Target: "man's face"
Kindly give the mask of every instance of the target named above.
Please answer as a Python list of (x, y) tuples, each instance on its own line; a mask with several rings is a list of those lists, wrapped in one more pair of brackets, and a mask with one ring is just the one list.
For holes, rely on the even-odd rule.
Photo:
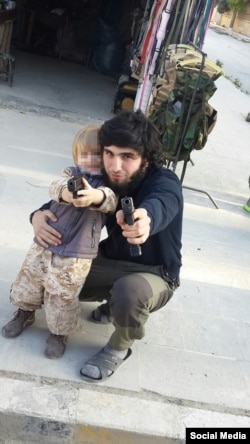
[(129, 147), (123, 148), (112, 145), (104, 148), (103, 155), (103, 165), (106, 172), (111, 182), (119, 184), (126, 184), (130, 182), (131, 178), (139, 169), (141, 165), (142, 159), (141, 155), (134, 149)]
[(136, 179), (137, 183), (138, 176), (142, 176), (145, 170), (145, 166), (143, 167), (142, 157), (134, 148), (128, 147), (119, 147), (112, 145), (104, 148), (103, 153), (103, 163), (104, 171), (108, 179), (109, 185), (112, 189), (119, 191), (127, 188)]

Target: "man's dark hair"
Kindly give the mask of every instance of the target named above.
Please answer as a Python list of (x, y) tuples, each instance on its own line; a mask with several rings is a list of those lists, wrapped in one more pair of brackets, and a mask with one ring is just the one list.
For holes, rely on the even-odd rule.
[(104, 122), (99, 132), (99, 139), (102, 151), (105, 145), (107, 147), (113, 145), (120, 147), (130, 147), (135, 149), (143, 158), (149, 162), (149, 166), (155, 167), (162, 166), (164, 162), (162, 146), (158, 129), (152, 124), (140, 110), (135, 111), (124, 110), (112, 118)]

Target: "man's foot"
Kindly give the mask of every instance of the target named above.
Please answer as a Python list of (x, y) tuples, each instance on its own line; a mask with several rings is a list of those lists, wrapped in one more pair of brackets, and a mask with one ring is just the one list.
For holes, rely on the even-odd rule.
[(114, 350), (108, 344), (93, 357), (89, 359), (85, 365), (80, 369), (80, 373), (83, 379), (88, 382), (95, 383), (102, 382), (109, 378), (118, 368), (123, 362), (131, 356), (132, 352), (130, 348), (126, 350), (122, 351)]
[(57, 335), (50, 333), (50, 335), (47, 340), (47, 345), (45, 349), (45, 356), (50, 359), (55, 359), (59, 358), (63, 355), (65, 350), (68, 337), (69, 336), (63, 335)]
[(94, 310), (92, 311), (91, 316), (91, 320), (98, 323), (102, 323), (104, 324), (111, 323), (112, 321), (112, 316), (110, 310), (109, 304), (108, 303), (104, 303), (102, 304)]
[(20, 335), (25, 328), (33, 324), (35, 320), (35, 311), (25, 311), (21, 309), (18, 309), (18, 310), (15, 314), (13, 319), (6, 324), (2, 329), (2, 336), (6, 338), (14, 338)]

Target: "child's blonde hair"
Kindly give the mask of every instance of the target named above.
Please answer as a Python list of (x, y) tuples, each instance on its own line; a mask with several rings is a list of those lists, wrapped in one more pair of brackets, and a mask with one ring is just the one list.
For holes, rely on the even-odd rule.
[(100, 151), (101, 154), (101, 151), (100, 146), (98, 138), (98, 134), (100, 127), (101, 126), (96, 124), (94, 125), (89, 125), (79, 130), (75, 137), (74, 138), (72, 146), (72, 156), (75, 164), (76, 166), (78, 162), (78, 158), (79, 154), (93, 151), (94, 152)]

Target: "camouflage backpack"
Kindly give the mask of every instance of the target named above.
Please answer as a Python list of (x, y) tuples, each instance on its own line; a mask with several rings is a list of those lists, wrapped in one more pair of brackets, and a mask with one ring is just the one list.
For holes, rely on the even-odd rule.
[(163, 146), (165, 160), (177, 162), (181, 160), (189, 161), (191, 150), (201, 150), (206, 144), (208, 135), (212, 130), (216, 122), (217, 112), (208, 102), (216, 90), (214, 80), (220, 76), (223, 71), (209, 60), (202, 65), (201, 56), (193, 47), (181, 44), (169, 47), (166, 61), (164, 65), (163, 74), (159, 75), (155, 83), (155, 88), (153, 89), (152, 100), (147, 110), (147, 114), (151, 122), (155, 124), (160, 133)]

